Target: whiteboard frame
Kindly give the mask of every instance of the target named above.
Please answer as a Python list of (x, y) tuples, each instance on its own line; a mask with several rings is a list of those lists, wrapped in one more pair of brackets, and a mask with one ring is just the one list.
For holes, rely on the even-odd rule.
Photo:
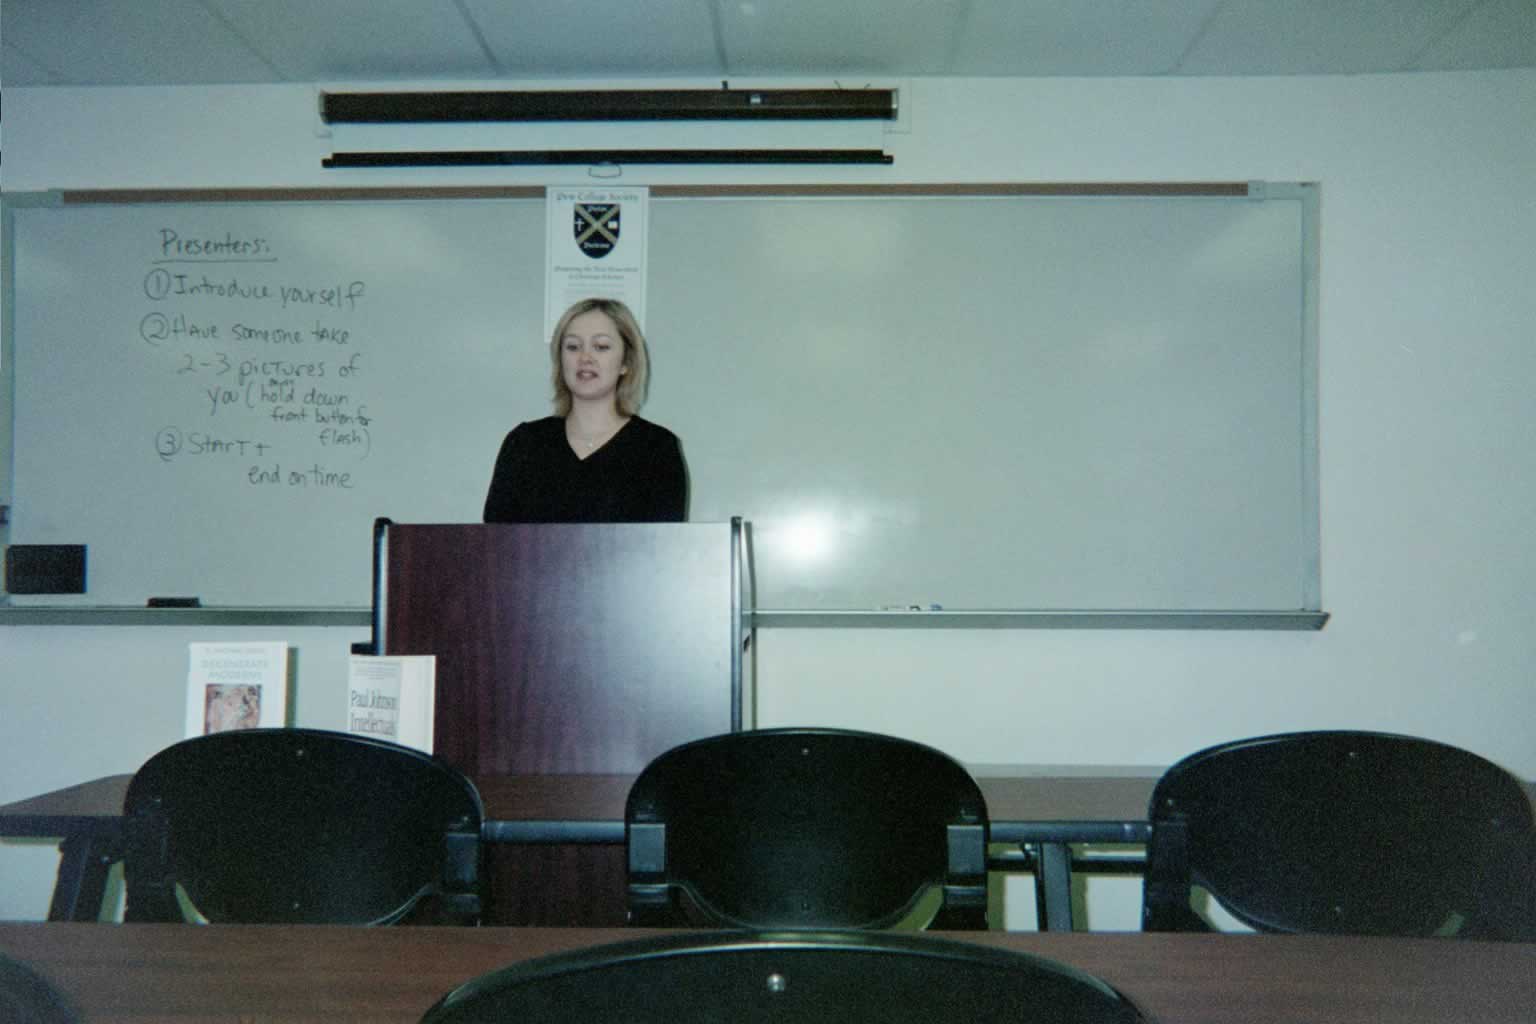
[[(1318, 413), (1320, 195), (1318, 183), (1239, 182), (999, 183), (911, 185), (655, 186), (650, 191), (658, 199), (746, 197), (882, 196), (1216, 196), (1300, 200), (1302, 219), (1301, 474), (1304, 564), (1300, 568), (1304, 606), (1294, 611), (1251, 610), (973, 609), (850, 611), (746, 608), (744, 618), (754, 628), (943, 628), (1319, 630), (1330, 618), (1322, 609)], [(249, 203), (309, 201), (382, 201), (408, 199), (539, 198), (543, 187), (383, 187), (371, 188), (245, 189), (127, 189), (4, 193), (0, 198), (0, 390), (5, 397), (5, 416), (0, 418), (0, 544), (9, 544), (9, 505), (14, 499), (14, 209), (123, 203)], [(369, 622), (368, 608), (242, 607), (159, 609), (117, 606), (11, 604), (9, 595), (0, 594), (0, 625), (318, 625), (351, 627)]]

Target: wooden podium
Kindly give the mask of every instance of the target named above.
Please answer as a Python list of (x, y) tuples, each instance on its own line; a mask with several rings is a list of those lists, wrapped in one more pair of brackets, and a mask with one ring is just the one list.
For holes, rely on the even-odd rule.
[[(726, 523), (602, 524), (408, 525), (381, 520), (375, 525), (374, 650), (383, 654), (436, 655), (435, 752), (470, 776), (548, 774), (636, 774), (654, 757), (678, 743), (743, 727), (742, 673), (745, 548), (741, 519)], [(488, 924), (621, 925), (624, 919), (624, 864), (621, 846), (489, 847), (486, 864), (492, 883)]]

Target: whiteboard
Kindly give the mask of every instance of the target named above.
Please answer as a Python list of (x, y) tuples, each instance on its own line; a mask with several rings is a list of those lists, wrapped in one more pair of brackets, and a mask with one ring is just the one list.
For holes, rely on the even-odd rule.
[[(834, 195), (653, 198), (650, 211), (648, 323), (654, 380), (644, 414), (679, 434), (689, 466), (693, 521), (748, 520), (759, 609), (1129, 609), (1292, 610), (1316, 607), (1314, 211), (1307, 188), (1269, 188), (1265, 199), (1202, 196)], [(14, 207), (14, 425), (12, 543), (87, 543), (90, 604), (139, 605), (152, 595), (198, 595), (206, 606), (360, 607), (369, 604), (372, 521), (477, 522), (498, 443), (513, 424), (549, 413), (549, 364), (542, 323), (544, 210), (539, 198)]]

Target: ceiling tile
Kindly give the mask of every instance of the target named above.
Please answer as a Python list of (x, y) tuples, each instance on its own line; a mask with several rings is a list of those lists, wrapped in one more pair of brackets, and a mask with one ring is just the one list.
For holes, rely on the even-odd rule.
[(720, 0), (725, 53), (732, 74), (941, 74), (946, 70), (957, 26), (968, 4), (964, 0)]
[(4, 34), (9, 43), (63, 77), (70, 85), (144, 85), (213, 82), (268, 82), (280, 80), (278, 74), (247, 47), (227, 26), (196, 0), (67, 0), (4, 0)]
[(495, 69), (453, 0), (206, 0), (214, 10), (288, 79), (307, 82), (346, 79), (445, 76), (476, 77), (492, 74)]
[(721, 71), (709, 0), (517, 0), (463, 0), (464, 5), (481, 29), (504, 75), (605, 77), (630, 75), (717, 74)]
[(948, 74), (993, 76), (1330, 74), (1536, 66), (1536, 0), (4, 0), (0, 80), (9, 85), (150, 85), (521, 78), (809, 77), (832, 81)]
[(1477, 0), (1229, 0), (1221, 5), (1179, 71), (1185, 74), (1323, 74), (1385, 72), (1403, 70), (1430, 42), (1453, 25)]
[(1536, 0), (1491, 0), (1478, 6), (1466, 17), (1428, 47), (1413, 64), (1416, 70), (1464, 70), (1536, 66)]
[(1093, 3), (1064, 4), (1056, 0), (974, 0), (971, 13), (959, 37), (951, 73), (963, 75), (1143, 75), (1171, 73), (1221, 0), (1103, 0)]

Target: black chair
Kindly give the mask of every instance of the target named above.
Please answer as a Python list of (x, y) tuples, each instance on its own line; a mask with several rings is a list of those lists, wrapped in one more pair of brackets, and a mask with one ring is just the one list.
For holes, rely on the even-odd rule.
[(1502, 835), (1487, 859), (1485, 882), (1479, 889), (1480, 913), (1477, 919), (1477, 932), (1488, 937), (1536, 944), (1536, 830), (1525, 833)]
[(75, 1024), (82, 1019), (75, 1009), (58, 989), (31, 967), (0, 953), (0, 1022), (7, 1024)]
[(178, 884), (199, 915), (212, 922), (386, 924), (408, 919), (469, 923), (478, 921), (480, 834), (484, 811), (475, 786), (459, 772), (427, 754), (383, 741), (341, 733), (307, 729), (254, 729), (219, 733), (180, 742), (155, 755), (133, 776), (125, 800), (125, 872), (127, 921), (184, 921), (176, 891)]
[(983, 796), (967, 770), (943, 753), (915, 742), (873, 734), (826, 729), (777, 729), (726, 734), (678, 746), (651, 761), (633, 784), (625, 807), (630, 921), (642, 925), (702, 924), (741, 928), (879, 928), (899, 922), (931, 886), (942, 886), (942, 902), (931, 924), (937, 928), (986, 928), (986, 849), (988, 818)]
[(1211, 747), (1171, 766), (1153, 790), (1143, 909), (1144, 928), (1151, 931), (1208, 930), (1208, 923), (1190, 907), (1191, 886), (1198, 884), (1239, 920), (1261, 932), (1514, 938), (1522, 924), (1509, 918), (1521, 883), (1521, 858), (1530, 847), (1533, 824), (1532, 805), (1519, 781), (1491, 762), (1461, 749), (1424, 739), (1370, 732), (1322, 731), (1267, 736)]
[(885, 932), (836, 932), (758, 933), (717, 932), (662, 936), (582, 950), (509, 966), (459, 986), (425, 1014), (423, 1024), (613, 1020), (631, 1024), (690, 1024), (694, 1022), (871, 1022), (875, 1024), (961, 1024), (1025, 1020), (1049, 1024), (1137, 1024), (1146, 1020), (1131, 1001), (1103, 981), (1056, 962), (1024, 954), (925, 936)]

